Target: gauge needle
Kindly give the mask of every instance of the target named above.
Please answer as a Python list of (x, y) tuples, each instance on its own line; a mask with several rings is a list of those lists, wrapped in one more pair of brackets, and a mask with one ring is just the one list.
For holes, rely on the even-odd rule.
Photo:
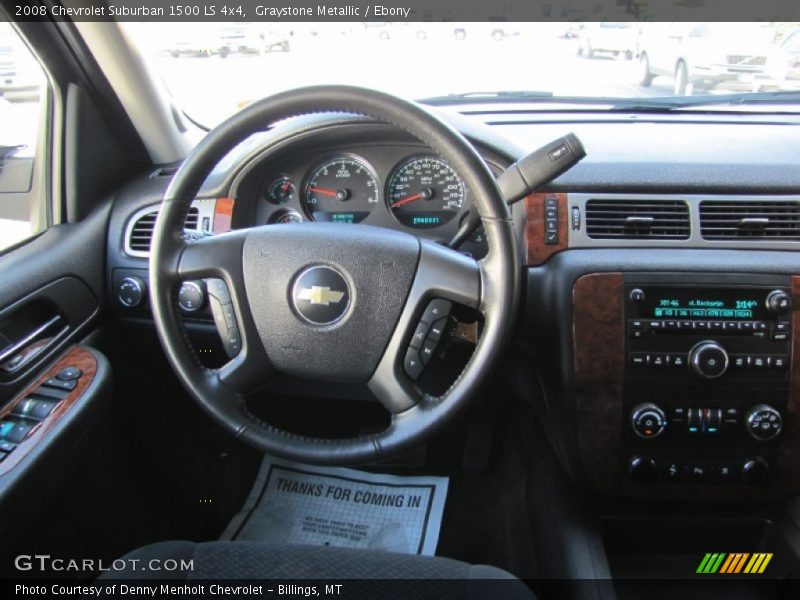
[(390, 206), (393, 208), (405, 205), (421, 199), (424, 197), (423, 193), (418, 193), (413, 195), (397, 201)]
[(310, 187), (309, 190), (314, 193), (317, 193), (322, 195), (334, 197), (337, 196), (337, 191), (332, 189), (315, 187)]

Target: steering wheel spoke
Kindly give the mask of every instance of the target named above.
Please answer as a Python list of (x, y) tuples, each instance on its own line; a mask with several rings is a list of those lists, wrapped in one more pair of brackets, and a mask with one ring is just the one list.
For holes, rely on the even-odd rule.
[(182, 280), (213, 278), (220, 278), (226, 281), (230, 287), (236, 288), (236, 284), (242, 282), (242, 253), (243, 245), (249, 230), (237, 230), (224, 234), (207, 237), (188, 242), (184, 242), (180, 254), (177, 269), (177, 276)]
[(265, 383), (270, 367), (255, 327), (246, 296), (242, 265), (242, 251), (249, 230), (241, 230), (222, 235), (204, 238), (184, 244), (178, 261), (177, 276), (181, 281), (196, 279), (204, 279), (208, 290), (213, 317), (224, 348), (232, 359), (217, 370), (218, 379), (223, 386), (240, 395), (248, 395)]
[(448, 317), (450, 302), (480, 310), (484, 276), (482, 263), (455, 251), (431, 242), (421, 241), (421, 251), (416, 275), (400, 318), (384, 354), (368, 384), (371, 391), (390, 413), (397, 414), (412, 408), (419, 400), (421, 394), (414, 383), (424, 366), (424, 359), (419, 356), (425, 341), (414, 339), (416, 335), (424, 335), (437, 320)]

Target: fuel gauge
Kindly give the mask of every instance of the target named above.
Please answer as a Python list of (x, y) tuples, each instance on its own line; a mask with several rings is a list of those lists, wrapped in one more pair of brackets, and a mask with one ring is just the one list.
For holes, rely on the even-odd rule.
[(296, 191), (295, 183), (287, 177), (283, 176), (274, 180), (269, 186), (266, 193), (267, 199), (271, 204), (281, 205), (286, 203), (294, 198)]

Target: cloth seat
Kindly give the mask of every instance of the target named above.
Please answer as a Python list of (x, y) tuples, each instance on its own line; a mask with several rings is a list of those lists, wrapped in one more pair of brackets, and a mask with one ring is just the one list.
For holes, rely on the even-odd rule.
[[(534, 600), (534, 595), (523, 582), (503, 570), (485, 565), (474, 565), (447, 558), (390, 553), (384, 551), (238, 541), (222, 541), (199, 543), (184, 541), (168, 541), (142, 547), (123, 557), (129, 566), (126, 570), (107, 571), (99, 579), (168, 579), (176, 582), (273, 579), (287, 584), (312, 579), (333, 583), (337, 580), (345, 580), (346, 598), (359, 590), (373, 597), (378, 590), (381, 597), (426, 598), (480, 598)], [(184, 570), (151, 570), (151, 564), (166, 566), (169, 559), (176, 561), (192, 561), (192, 568)], [(384, 584), (374, 580), (398, 580)]]

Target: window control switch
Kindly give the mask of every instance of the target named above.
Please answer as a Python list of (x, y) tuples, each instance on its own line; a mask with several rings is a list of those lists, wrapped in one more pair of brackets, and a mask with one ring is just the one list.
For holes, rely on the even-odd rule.
[(37, 388), (33, 393), (35, 395), (41, 397), (58, 401), (65, 399), (69, 395), (69, 391), (67, 390), (60, 389), (48, 387), (46, 385), (42, 385)]
[[(0, 432), (2, 432), (4, 440), (17, 444), (21, 443), (30, 433), (36, 424), (19, 421), (2, 421), (0, 424)], [(7, 427), (9, 423), (11, 427)]]
[(51, 401), (39, 399), (26, 398), (18, 402), (12, 413), (12, 415), (39, 420), (45, 420), (58, 404), (58, 401)]
[(77, 380), (64, 380), (56, 378), (51, 378), (47, 380), (41, 385), (47, 387), (57, 389), (65, 391), (70, 391), (74, 390), (77, 385)]

